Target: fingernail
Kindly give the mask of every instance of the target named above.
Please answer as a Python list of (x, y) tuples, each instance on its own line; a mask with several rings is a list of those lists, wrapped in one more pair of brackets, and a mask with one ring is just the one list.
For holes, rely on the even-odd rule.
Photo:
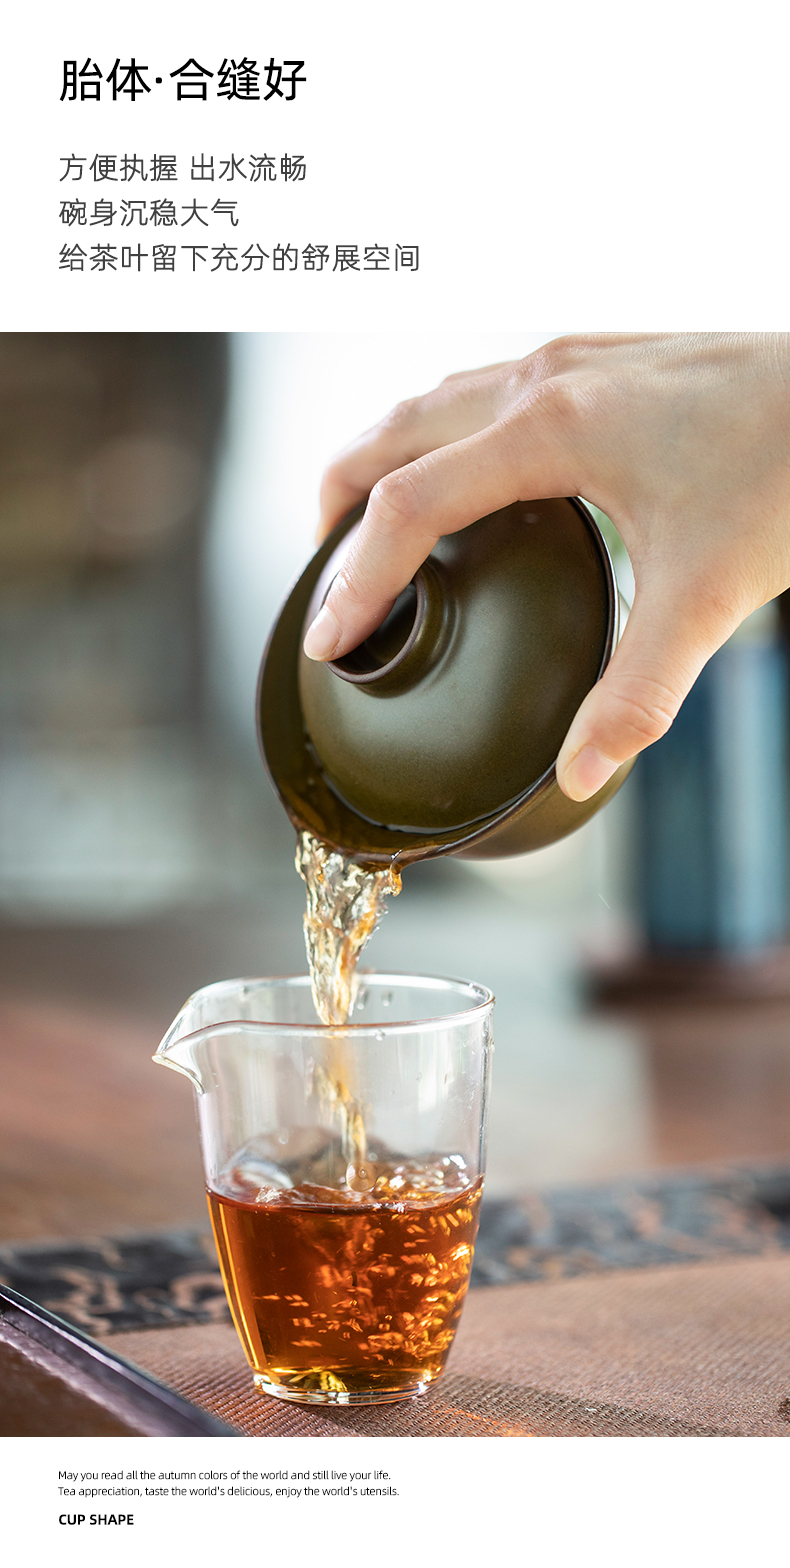
[(564, 791), (575, 801), (585, 801), (599, 791), (615, 772), (619, 764), (603, 754), (594, 746), (588, 745), (581, 748), (564, 771), (563, 784)]
[(309, 627), (303, 645), (306, 656), (313, 660), (324, 661), (330, 659), (340, 639), (340, 627), (328, 607), (324, 606)]

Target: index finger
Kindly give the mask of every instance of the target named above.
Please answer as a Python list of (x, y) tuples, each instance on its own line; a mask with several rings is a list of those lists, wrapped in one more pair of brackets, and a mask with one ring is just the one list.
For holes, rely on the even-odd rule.
[(306, 634), (304, 649), (309, 657), (320, 660), (336, 659), (360, 644), (378, 626), (441, 536), (457, 531), (491, 512), (518, 499), (537, 499), (568, 493), (569, 460), (536, 414), (533, 433), (525, 429), (523, 411), (520, 418), (503, 420), (464, 440), (436, 449), (379, 481), (374, 488), (360, 528), (316, 618)]
[(337, 455), (326, 469), (321, 485), (318, 539), (323, 540), (351, 509), (367, 497), (380, 479), (437, 449), (459, 441), (485, 428), (496, 415), (505, 385), (500, 374), (509, 362), (469, 372), (455, 373), (426, 395), (400, 403), (383, 419)]

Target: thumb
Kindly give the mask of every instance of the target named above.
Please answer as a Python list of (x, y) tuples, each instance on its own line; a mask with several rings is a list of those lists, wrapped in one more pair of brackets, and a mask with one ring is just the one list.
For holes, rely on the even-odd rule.
[(733, 615), (732, 624), (700, 625), (700, 607), (660, 574), (638, 591), (623, 637), (603, 677), (587, 695), (574, 718), (558, 756), (556, 769), (559, 786), (571, 800), (584, 801), (602, 788), (618, 767), (666, 733), (703, 666), (734, 629), (739, 617)]

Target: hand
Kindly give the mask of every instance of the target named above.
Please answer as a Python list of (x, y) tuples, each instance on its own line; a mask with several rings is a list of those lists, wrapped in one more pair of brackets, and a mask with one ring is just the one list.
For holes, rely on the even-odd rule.
[(322, 610), (308, 631), (304, 650), (315, 659), (335, 658), (358, 645), (381, 621), (438, 539), (517, 499), (581, 495), (610, 516), (631, 555), (636, 587), (633, 609), (619, 646), (604, 676), (582, 702), (556, 763), (559, 785), (572, 800), (584, 800), (600, 788), (619, 765), (666, 732), (701, 668), (747, 615), (790, 585), (790, 334), (604, 335), (559, 339), (523, 360), (451, 376), (428, 395), (403, 404), (337, 458), (326, 472), (321, 492), (322, 538), (370, 492), (364, 521)]

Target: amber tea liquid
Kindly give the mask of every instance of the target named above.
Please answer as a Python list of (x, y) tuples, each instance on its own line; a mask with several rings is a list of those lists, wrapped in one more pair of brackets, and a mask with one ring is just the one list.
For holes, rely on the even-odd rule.
[(468, 1287), (483, 1179), (468, 1183), (459, 1161), (446, 1160), (376, 1168), (374, 1188), (365, 1194), (302, 1184), (282, 1191), (265, 1190), (261, 1202), (209, 1190), (208, 1201), (225, 1285), (235, 1324), (260, 1388), (310, 1402), (398, 1399), (421, 1392), (443, 1370)]

